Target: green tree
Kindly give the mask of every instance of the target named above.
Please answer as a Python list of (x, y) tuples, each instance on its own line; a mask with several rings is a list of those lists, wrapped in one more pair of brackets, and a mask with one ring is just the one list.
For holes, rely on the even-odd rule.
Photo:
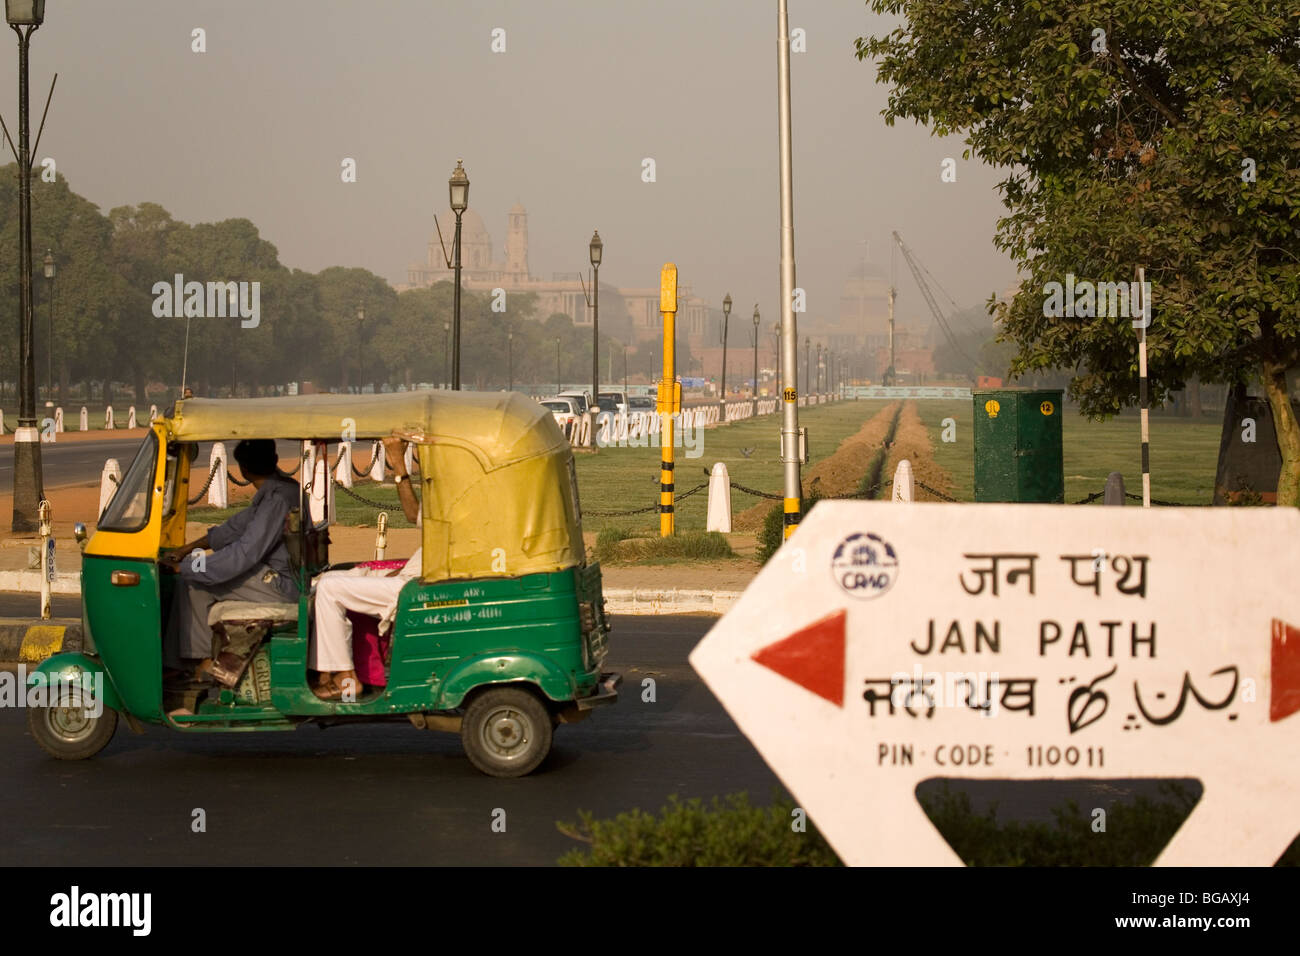
[(1286, 373), (1300, 358), (1300, 168), (1300, 68), (1300, 7), (1295, 0), (1158, 0), (1049, 2), (992, 0), (870, 0), (873, 11), (902, 19), (900, 25), (885, 35), (857, 39), (857, 56), (877, 62), (877, 81), (891, 85), (885, 122), (910, 117), (939, 135), (962, 134), (969, 155), (1008, 172), (999, 187), (1007, 213), (998, 223), (995, 245), (1014, 256), (1025, 278), (1012, 302), (998, 306), (1005, 336), (1018, 345), (1014, 373), (1061, 367), (1076, 370), (1069, 389), (1087, 415), (1107, 416), (1138, 400), (1135, 333), (1127, 316), (1045, 317), (1044, 288), (1070, 274), (1093, 281), (1131, 281), (1139, 265), (1154, 286), (1147, 347), (1153, 400), (1160, 402), (1192, 378), (1223, 384), (1260, 379), (1274, 415), (1283, 462), (1278, 483), (1278, 505), (1300, 505), (1300, 429), (1289, 400)]
[[(174, 275), (166, 272), (169, 247), (175, 233), (188, 227), (177, 221), (159, 204), (147, 202), (134, 206), (122, 206), (111, 209), (108, 218), (111, 227), (110, 264), (120, 283), (110, 310), (109, 335), (93, 340), (103, 355), (111, 356), (115, 368), (130, 370), (136, 391), (136, 400), (142, 403), (147, 400), (145, 378), (156, 376), (167, 382), (180, 380), (184, 358), (184, 318), (158, 318), (153, 314), (154, 284), (161, 281), (172, 283)], [(140, 347), (143, 342), (151, 343), (149, 348)]]
[[(81, 375), (111, 379), (113, 346), (111, 315), (123, 287), (110, 266), (109, 246), (112, 226), (95, 205), (71, 190), (66, 178), (59, 174), (53, 183), (34, 177), (32, 195), (32, 231), (34, 322), (34, 346), (37, 384), (44, 384), (49, 376), (50, 357), (63, 402), (70, 377)], [(14, 267), (0, 284), (0, 315), (10, 317), (5, 324), (10, 333), (0, 336), (6, 377), (18, 378), (19, 259), (18, 236), (18, 165), (10, 164), (0, 170), (0, 253)], [(48, 249), (55, 259), (53, 352), (49, 330), (50, 286), (43, 276), (43, 258)]]
[[(333, 364), (333, 373), (326, 373), (325, 380), (332, 381), (344, 390), (382, 381), (388, 377), (384, 348), (372, 348), (372, 343), (384, 339), (397, 311), (397, 294), (383, 278), (363, 268), (329, 267), (317, 275), (317, 282), (320, 310), (319, 347), (327, 369)], [(364, 321), (358, 317), (358, 307), (364, 307)]]
[[(261, 238), (255, 225), (247, 219), (232, 219), (215, 223), (185, 224), (169, 232), (163, 272), (156, 281), (171, 281), (175, 274), (182, 274), (185, 282), (264, 282), (282, 271), (275, 246)], [(234, 395), (243, 383), (255, 385), (266, 372), (266, 363), (274, 318), (263, 313), (256, 327), (245, 327), (239, 318), (208, 317), (191, 319), (189, 349), (189, 379), (196, 383), (199, 394), (211, 388), (226, 388)], [(184, 336), (184, 317), (175, 326), (182, 341)], [(168, 375), (169, 380), (179, 381), (179, 366)]]

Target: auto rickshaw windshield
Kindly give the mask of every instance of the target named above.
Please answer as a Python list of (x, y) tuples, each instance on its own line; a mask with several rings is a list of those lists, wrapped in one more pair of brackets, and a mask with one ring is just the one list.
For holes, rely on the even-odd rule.
[(99, 530), (127, 532), (134, 532), (143, 528), (148, 523), (150, 506), (152, 498), (151, 489), (157, 461), (158, 437), (151, 431), (145, 438), (97, 524)]

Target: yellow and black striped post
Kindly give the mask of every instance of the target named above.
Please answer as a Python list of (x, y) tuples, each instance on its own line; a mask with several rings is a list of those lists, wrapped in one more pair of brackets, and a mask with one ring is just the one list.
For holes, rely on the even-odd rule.
[(661, 423), (661, 496), (659, 505), (661, 537), (671, 536), (674, 532), (674, 455), (673, 451), (674, 417), (680, 407), (680, 389), (676, 381), (674, 365), (674, 323), (677, 306), (677, 269), (674, 263), (666, 263), (661, 270), (661, 297), (660, 308), (664, 333), (663, 360), (663, 375), (658, 387), (657, 408)]

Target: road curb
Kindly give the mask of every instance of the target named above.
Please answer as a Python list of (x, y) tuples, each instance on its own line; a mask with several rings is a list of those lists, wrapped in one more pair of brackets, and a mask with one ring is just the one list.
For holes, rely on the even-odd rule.
[(35, 625), (30, 619), (0, 618), (0, 662), (38, 663), (57, 653), (82, 650), (83, 644), (82, 623), (77, 619), (55, 619)]
[(612, 614), (724, 614), (740, 597), (742, 592), (664, 588), (604, 588), (604, 595), (608, 611)]
[[(39, 595), (41, 588), (41, 571), (37, 569), (30, 570), (8, 570), (0, 571), (0, 591), (25, 592)], [(53, 594), (80, 594), (80, 574), (72, 572), (57, 573), (50, 587)]]

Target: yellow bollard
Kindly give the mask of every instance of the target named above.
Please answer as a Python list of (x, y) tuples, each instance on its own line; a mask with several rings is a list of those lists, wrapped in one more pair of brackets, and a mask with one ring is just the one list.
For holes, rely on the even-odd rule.
[(660, 307), (664, 331), (663, 362), (663, 376), (658, 386), (657, 411), (661, 418), (661, 482), (660, 519), (661, 537), (670, 537), (674, 532), (674, 483), (673, 416), (680, 410), (680, 385), (676, 382), (674, 366), (674, 322), (677, 309), (677, 269), (674, 263), (666, 263), (661, 271), (661, 298)]

